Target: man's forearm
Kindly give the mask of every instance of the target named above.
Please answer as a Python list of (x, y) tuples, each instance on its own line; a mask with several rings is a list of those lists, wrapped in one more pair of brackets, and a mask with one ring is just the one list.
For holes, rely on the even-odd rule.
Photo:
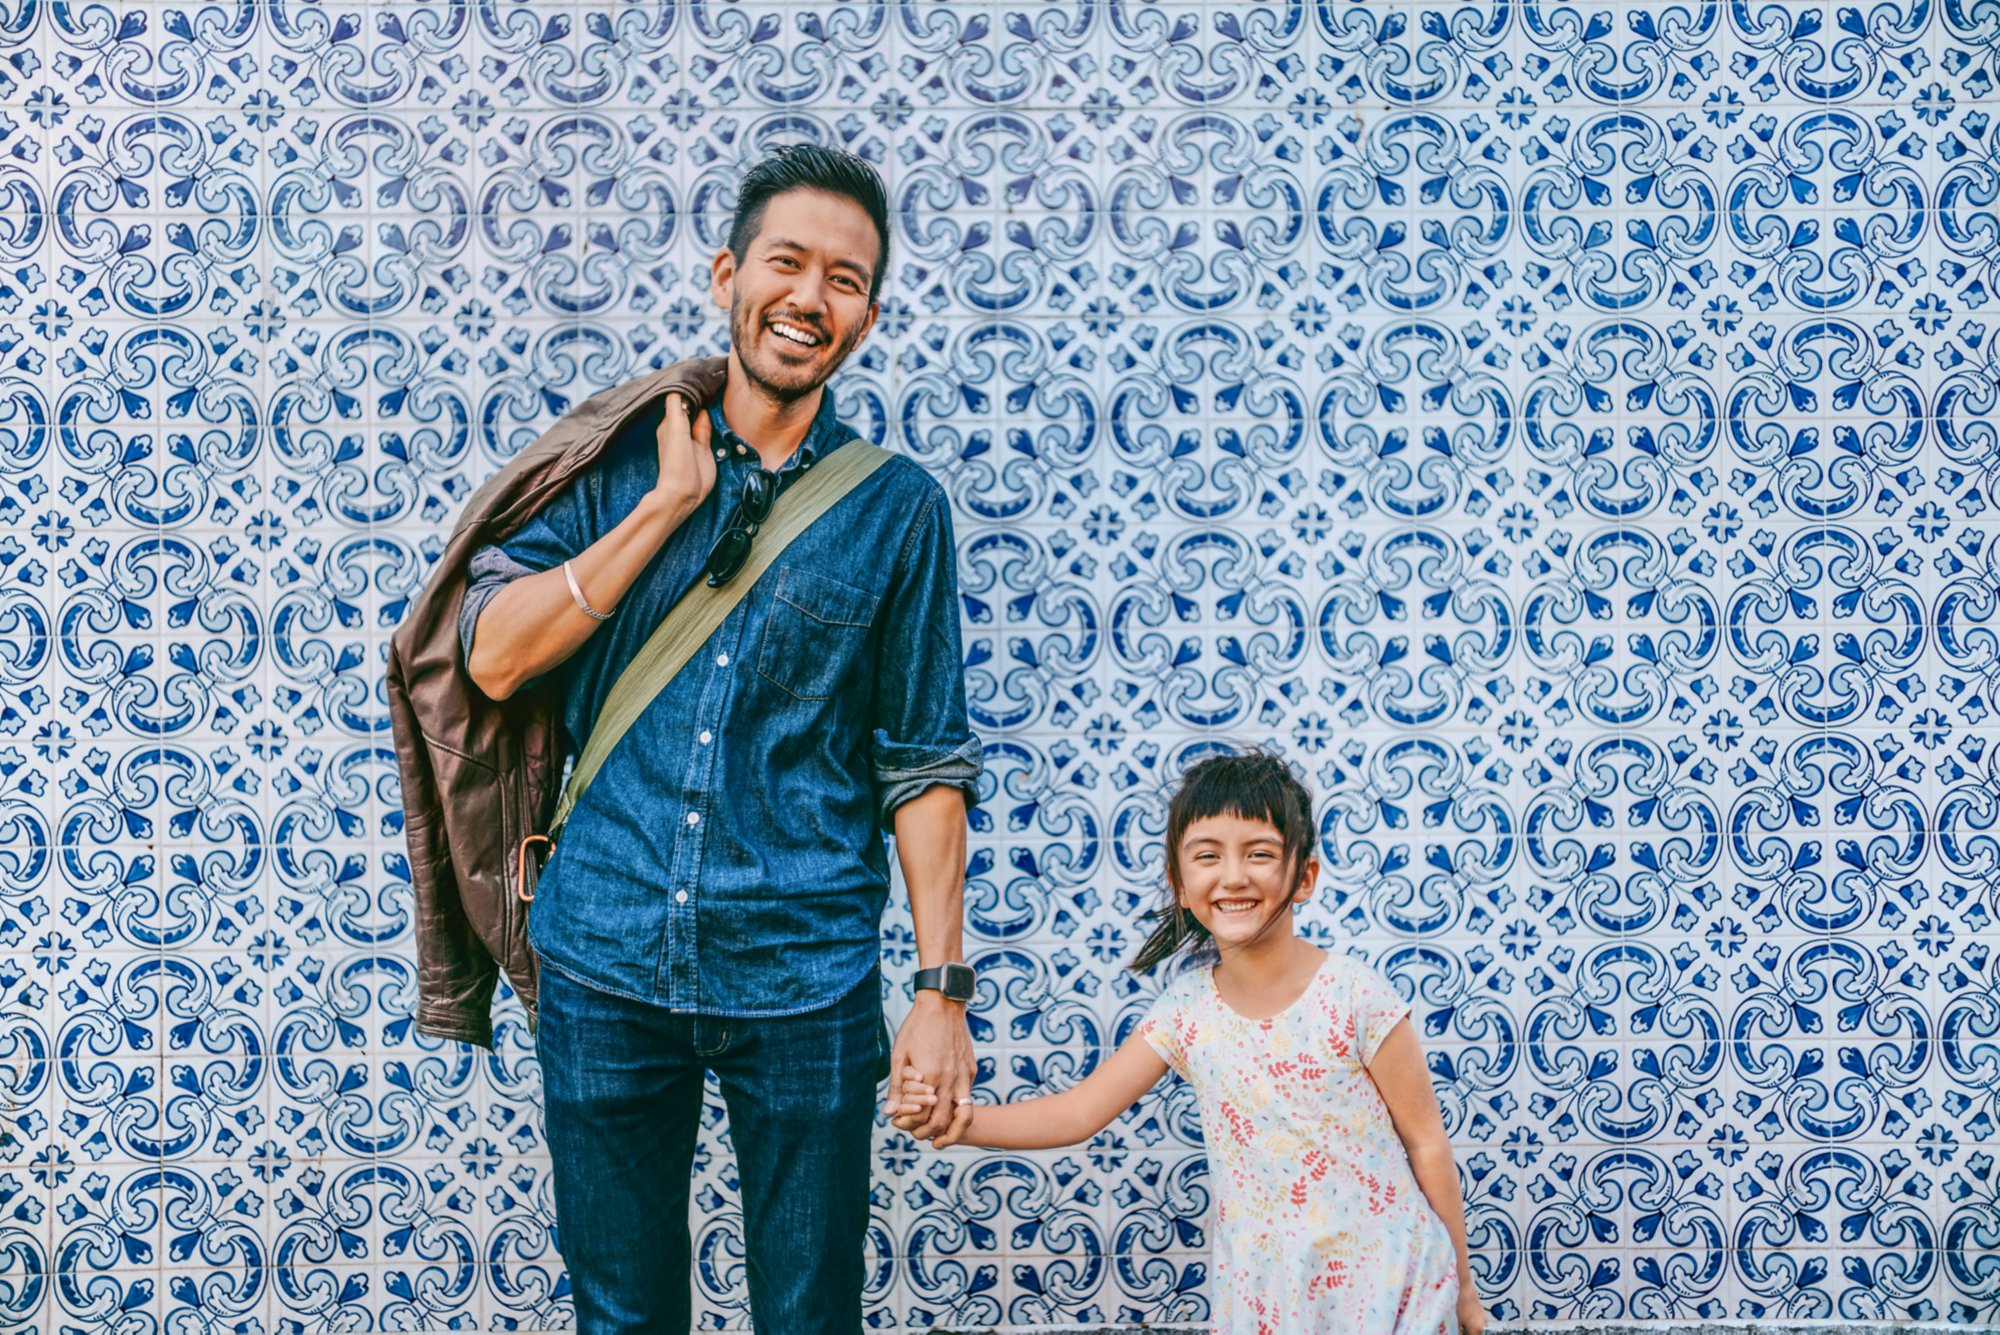
[[(897, 806), (893, 819), (898, 855), (909, 891), (920, 968), (931, 968), (963, 960), (963, 888), (967, 835), (966, 804), (959, 789), (940, 784)], [(971, 1095), (976, 1069), (964, 1003), (946, 999), (939, 990), (916, 991), (912, 1008), (898, 1033), (892, 1053), (892, 1099), (907, 1066), (936, 1087), (941, 1100), (914, 1134), (948, 1145), (962, 1132), (971, 1113)]]
[[(476, 685), (493, 700), (505, 700), (524, 683), (560, 665), (578, 650), (602, 624), (577, 607), (561, 567), (513, 580), (479, 613), (467, 668)], [(613, 611), (692, 507), (653, 492), (611, 531), (573, 558), (569, 565), (587, 599), (597, 611)]]
[(939, 784), (899, 806), (892, 815), (897, 852), (909, 893), (920, 969), (963, 960), (963, 911), (967, 834), (966, 803), (959, 789)]

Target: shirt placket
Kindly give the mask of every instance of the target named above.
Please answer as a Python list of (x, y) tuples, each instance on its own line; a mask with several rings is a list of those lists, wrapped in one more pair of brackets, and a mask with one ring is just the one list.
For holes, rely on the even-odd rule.
[[(715, 446), (715, 456), (718, 462), (718, 484), (723, 464), (729, 462), (747, 464), (756, 462), (756, 456), (746, 442), (732, 430), (725, 427)], [(725, 508), (733, 508), (733, 499)]]
[[(654, 995), (673, 1011), (706, 1011), (712, 1002), (701, 990), (698, 957), (701, 915), (712, 894), (704, 892), (701, 873), (707, 841), (721, 735), (734, 697), (734, 673), (739, 670), (739, 652), (748, 621), (749, 600), (746, 596), (731, 613), (704, 649), (708, 673), (692, 723), (693, 737), (679, 809), (665, 930), (655, 975)], [(759, 456), (740, 436), (725, 427), (713, 442), (717, 481), (726, 514), (733, 514), (745, 474), (762, 464)], [(811, 466), (816, 452), (808, 446), (796, 452), (779, 474), (786, 481)]]
[[(732, 688), (748, 609), (746, 599), (735, 607), (704, 649), (707, 677), (692, 721), (693, 737), (680, 803), (668, 905), (666, 909), (667, 928), (655, 980), (655, 991), (670, 1009), (691, 1011), (705, 1009), (697, 967), (700, 915), (704, 902), (701, 872), (708, 835), (719, 740), (733, 694)], [(740, 492), (741, 478), (750, 466), (733, 449), (742, 442), (727, 432), (715, 446), (718, 471), (716, 486), (728, 497)], [(701, 670), (692, 662), (685, 671)]]

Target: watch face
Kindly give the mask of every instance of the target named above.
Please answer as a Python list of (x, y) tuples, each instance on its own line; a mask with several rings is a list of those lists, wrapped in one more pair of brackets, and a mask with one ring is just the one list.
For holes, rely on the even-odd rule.
[(940, 991), (948, 999), (956, 1001), (970, 1001), (975, 993), (976, 973), (970, 966), (958, 963), (948, 963), (941, 967)]

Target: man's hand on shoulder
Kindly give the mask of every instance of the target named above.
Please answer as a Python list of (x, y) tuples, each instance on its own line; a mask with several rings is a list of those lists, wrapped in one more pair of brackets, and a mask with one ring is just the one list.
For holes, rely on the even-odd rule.
[(915, 1004), (899, 1029), (893, 1049), (888, 1107), (893, 1111), (903, 1106), (903, 1072), (914, 1067), (924, 1087), (938, 1096), (921, 1121), (904, 1128), (917, 1139), (932, 1139), (936, 1148), (946, 1148), (962, 1137), (972, 1118), (971, 1095), (975, 1072), (975, 1060), (964, 1004), (950, 1001), (931, 988), (917, 992)]
[(676, 520), (698, 508), (715, 485), (717, 472), (711, 441), (711, 425), (708, 411), (697, 408), (691, 422), (685, 402), (678, 394), (669, 394), (657, 437), (659, 474), (652, 498), (675, 516)]

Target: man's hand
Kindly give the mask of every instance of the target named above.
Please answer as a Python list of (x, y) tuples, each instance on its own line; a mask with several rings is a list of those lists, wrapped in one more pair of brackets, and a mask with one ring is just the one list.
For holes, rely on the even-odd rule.
[(668, 395), (664, 415), (657, 437), (659, 474), (654, 494), (676, 512), (684, 515), (698, 508), (715, 484), (718, 472), (711, 444), (710, 413), (698, 408), (691, 423), (686, 405), (679, 395)]
[[(714, 487), (717, 475), (706, 410), (691, 425), (683, 397), (669, 394), (658, 435), (660, 479), (646, 498), (612, 528), (565, 564), (595, 611), (613, 613), (665, 542)], [(509, 699), (522, 684), (543, 675), (568, 660), (603, 624), (578, 608), (563, 568), (557, 567), (510, 581), (478, 616), (475, 641), (467, 661), (467, 671), (482, 692), (495, 701)]]
[(905, 1129), (916, 1138), (933, 1140), (936, 1148), (947, 1148), (963, 1135), (972, 1120), (971, 1093), (975, 1072), (975, 1060), (963, 1004), (949, 1001), (932, 988), (918, 991), (915, 1005), (898, 1031), (892, 1052), (890, 1088), (885, 1110), (893, 1115), (904, 1106), (903, 1092), (906, 1069), (915, 1068), (923, 1085), (936, 1092), (936, 1100), (919, 1123)]

